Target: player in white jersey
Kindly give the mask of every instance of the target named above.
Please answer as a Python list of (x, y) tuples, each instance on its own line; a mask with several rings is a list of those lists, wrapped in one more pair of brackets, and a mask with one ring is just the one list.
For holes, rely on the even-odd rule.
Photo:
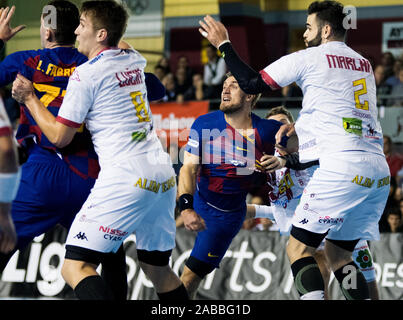
[[(268, 181), (269, 189), (268, 196), (271, 202), (271, 206), (261, 205), (248, 205), (246, 219), (253, 218), (267, 218), (276, 222), (282, 235), (289, 235), (292, 224), (292, 219), (304, 190), (318, 166), (318, 161), (312, 161), (303, 165), (305, 167), (300, 170), (296, 170), (285, 167), (280, 168), (271, 173), (272, 180)], [(378, 300), (379, 296), (376, 281), (375, 269), (373, 265), (373, 259), (366, 240), (360, 240), (354, 249), (353, 254), (354, 261), (358, 265), (368, 284), (370, 296), (371, 300)], [(325, 299), (329, 299), (328, 285), (330, 280), (330, 275), (331, 271), (326, 259), (324, 252), (325, 238), (317, 249), (314, 256), (317, 262), (325, 283)], [(285, 107), (280, 106), (271, 109), (265, 118), (276, 120), (286, 124), (290, 124), (294, 122), (292, 114)], [(267, 164), (270, 169), (282, 166), (287, 163), (276, 149), (275, 156), (270, 156), (266, 155), (267, 160), (262, 162), (262, 164)], [(326, 217), (322, 218), (327, 221)]]
[[(253, 94), (280, 88), (295, 82), (301, 87), (304, 97), (300, 114), (295, 125), (284, 125), (277, 134), (277, 141), (283, 135), (298, 135), (301, 161), (319, 160), (320, 165), (306, 187), (296, 211), (287, 248), (296, 287), (301, 296), (306, 299), (323, 299), (324, 285), (317, 263), (312, 255), (326, 236), (325, 252), (330, 265), (347, 299), (368, 299), (369, 295), (366, 280), (351, 257), (358, 240), (379, 240), (378, 222), (386, 203), (390, 173), (383, 152), (382, 130), (377, 119), (376, 90), (374, 75), (369, 61), (344, 44), (346, 29), (342, 26), (346, 17), (341, 4), (335, 1), (315, 1), (309, 6), (304, 40), (308, 48), (283, 57), (257, 73), (242, 61), (232, 47), (226, 29), (223, 24), (207, 15), (201, 23), (200, 33), (222, 52), (227, 65), (244, 91)], [(353, 277), (356, 285), (351, 286), (346, 283)]]
[(12, 128), (4, 106), (3, 100), (0, 96), (0, 253), (7, 253), (14, 249), (17, 239), (17, 237), (13, 221), (11, 215), (11, 203), (14, 199), (17, 192), (20, 180), (20, 169), (18, 163), (18, 158), (16, 145), (14, 141)]
[(78, 50), (89, 58), (88, 62), (78, 67), (70, 78), (65, 96), (57, 118), (53, 117), (32, 93), (28, 80), (19, 75), (13, 86), (13, 96), (26, 104), (36, 121), (50, 141), (60, 148), (68, 144), (84, 122), (91, 134), (101, 169), (97, 180), (87, 200), (73, 222), (66, 241), (66, 255), (62, 270), (63, 277), (74, 290), (79, 299), (111, 299), (108, 287), (95, 270), (105, 254), (117, 251), (125, 239), (134, 232), (136, 236), (137, 256), (141, 267), (153, 284), (161, 300), (188, 300), (188, 294), (181, 281), (168, 265), (170, 256), (175, 244), (176, 227), (174, 217), (174, 210), (176, 203), (176, 177), (168, 154), (164, 151), (152, 125), (152, 116), (147, 97), (144, 70), (147, 60), (135, 50), (121, 50), (116, 47), (126, 28), (128, 15), (123, 6), (113, 1), (87, 1), (82, 4), (80, 23), (75, 32), (79, 43)]

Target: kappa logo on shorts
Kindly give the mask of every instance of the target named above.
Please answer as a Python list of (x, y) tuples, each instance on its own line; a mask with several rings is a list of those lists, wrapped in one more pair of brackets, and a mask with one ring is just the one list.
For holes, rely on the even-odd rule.
[(85, 234), (84, 232), (80, 232), (75, 236), (73, 237), (76, 238), (80, 240), (84, 240), (88, 241), (88, 239)]
[(306, 224), (310, 221), (305, 218), (302, 220), (298, 222), (302, 224)]

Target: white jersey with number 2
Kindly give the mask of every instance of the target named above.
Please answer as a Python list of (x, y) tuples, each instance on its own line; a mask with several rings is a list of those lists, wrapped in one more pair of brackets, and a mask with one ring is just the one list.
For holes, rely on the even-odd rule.
[(355, 150), (360, 150), (383, 155), (383, 149), (382, 130), (377, 117), (376, 95), (374, 75), (369, 61), (350, 48), (344, 42), (332, 41), (322, 45), (305, 49), (285, 56), (271, 64), (260, 72), (265, 82), (273, 88), (280, 88), (296, 82), (303, 92), (303, 101), (301, 110), (295, 126), (299, 141), (300, 162), (305, 162), (319, 159), (324, 155), (336, 152)]

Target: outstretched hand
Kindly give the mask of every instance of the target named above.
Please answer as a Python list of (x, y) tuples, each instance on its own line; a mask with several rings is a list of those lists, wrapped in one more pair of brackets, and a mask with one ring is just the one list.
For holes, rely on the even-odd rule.
[(3, 8), (0, 9), (0, 39), (6, 42), (9, 40), (26, 27), (25, 25), (21, 25), (14, 28), (11, 28), (10, 24), (12, 16), (14, 15), (15, 10), (15, 6), (12, 6), (11, 9), (9, 7)]
[(224, 25), (219, 21), (216, 20), (209, 15), (206, 15), (203, 20), (199, 21), (200, 26), (199, 31), (203, 37), (207, 38), (211, 44), (218, 48), (221, 43), (227, 40), (229, 40), (228, 32)]

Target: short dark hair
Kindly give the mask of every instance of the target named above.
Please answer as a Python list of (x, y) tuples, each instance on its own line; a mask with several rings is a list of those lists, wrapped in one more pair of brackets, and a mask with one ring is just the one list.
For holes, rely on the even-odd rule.
[(274, 115), (282, 114), (286, 116), (288, 116), (287, 117), (291, 124), (292, 123), (294, 122), (294, 119), (290, 111), (288, 110), (283, 106), (277, 106), (279, 107), (274, 107), (271, 109), (269, 111), (266, 115), (266, 119)]
[[(56, 7), (56, 29), (54, 30), (55, 40), (59, 45), (71, 45), (75, 44), (76, 38), (75, 31), (79, 24), (80, 18), (79, 11), (75, 4), (68, 1), (62, 0), (49, 1), (48, 5)], [(42, 17), (45, 18), (48, 14), (42, 14)]]
[(338, 37), (344, 37), (346, 33), (346, 30), (343, 25), (343, 21), (347, 15), (343, 11), (344, 7), (340, 2), (334, 1), (315, 1), (310, 4), (308, 8), (308, 15), (316, 13), (318, 18), (322, 24), (329, 24), (331, 27), (335, 36)]
[[(261, 98), (262, 94), (260, 93), (258, 94), (253, 94), (254, 98), (252, 99), (251, 106), (252, 110), (255, 107), (259, 99)], [(236, 78), (235, 77), (231, 72), (232, 71), (228, 71), (225, 75), (225, 79), (227, 79), (231, 77), (232, 77)], [(242, 88), (241, 89), (243, 92)]]
[(106, 29), (107, 33), (107, 44), (110, 46), (117, 46), (123, 35), (126, 29), (129, 15), (126, 9), (120, 4), (112, 0), (104, 0), (102, 1), (87, 1), (83, 3), (81, 9), (81, 13), (85, 13), (91, 17), (91, 21), (93, 25), (95, 30)]

